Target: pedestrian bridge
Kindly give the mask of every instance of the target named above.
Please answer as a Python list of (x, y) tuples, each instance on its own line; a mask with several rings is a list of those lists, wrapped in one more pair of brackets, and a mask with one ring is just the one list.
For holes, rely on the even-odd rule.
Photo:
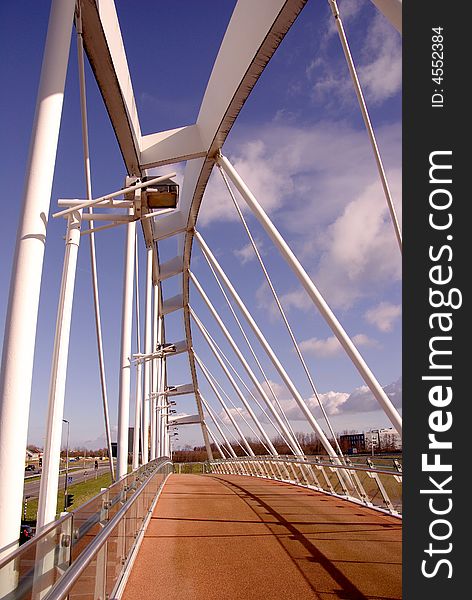
[(116, 483), (83, 506), (55, 522), (0, 563), (0, 580), (3, 589), (2, 600), (40, 598), (45, 600), (122, 598), (128, 600), (147, 598), (180, 600), (189, 599), (333, 599), (401, 599), (401, 471), (386, 459), (383, 466), (351, 464), (340, 467), (319, 458), (307, 459), (256, 457), (250, 460), (206, 462), (203, 474), (180, 474), (168, 459), (158, 459)]
[[(396, 435), (401, 436), (402, 421), (398, 408), (357, 348), (367, 336), (349, 334), (309, 274), (223, 149), (227, 136), (265, 67), (304, 8), (307, 0), (236, 0), (194, 123), (145, 134), (140, 121), (118, 15), (113, 0), (52, 0), (24, 189), (7, 311), (0, 380), (0, 600), (109, 600), (115, 598), (243, 599), (302, 598), (391, 600), (400, 598), (401, 464), (392, 460), (358, 462), (345, 456), (287, 312), (287, 274), (293, 275), (309, 308), (316, 310), (316, 323), (308, 312), (298, 321), (298, 336), (309, 324), (334, 352), (345, 353), (374, 406), (384, 412)], [(56, 519), (61, 444), (69, 363), (76, 369), (79, 406), (84, 395), (100, 398), (109, 457), (113, 457), (110, 414), (116, 415), (117, 463), (109, 462), (113, 484), (78, 509)], [(49, 382), (48, 409), (35, 538), (18, 547), (40, 296), (47, 242), (56, 235), (64, 217), (66, 234)], [(235, 252), (233, 236), (214, 228), (219, 238), (228, 238), (224, 251), (216, 250), (197, 225), (201, 203), (212, 171), (217, 175), (219, 192), (241, 229), (263, 285), (283, 329), (280, 333), (264, 319), (258, 324), (254, 293), (260, 279), (249, 280), (240, 268), (231, 280), (222, 263)], [(77, 64), (85, 187), (83, 197), (56, 198), (58, 209), (48, 223), (73, 23), (77, 39)], [(111, 174), (118, 190), (94, 197), (90, 158), (85, 59), (89, 62), (123, 158), (123, 169)], [(401, 232), (378, 146), (336, 1), (330, 0), (325, 34), (336, 30), (358, 100), (380, 192), (375, 212), (390, 225), (378, 235), (390, 241), (397, 261), (401, 255)], [(94, 327), (101, 390), (92, 394), (84, 384), (89, 375), (81, 360), (89, 351), (80, 347), (80, 360), (70, 361), (72, 312), (80, 240), (88, 239), (94, 321), (79, 324)], [(121, 316), (112, 292), (102, 320), (98, 273), (105, 273), (102, 291), (117, 272), (117, 254), (107, 245), (108, 262), (98, 270), (95, 236), (124, 233)], [(198, 425), (208, 459), (201, 474), (186, 474), (171, 461), (178, 427)], [(136, 43), (177, 34), (179, 27), (161, 22), (160, 2), (151, 16), (139, 8), (126, 25)], [(117, 393), (108, 393), (102, 323), (120, 336)], [(351, 218), (361, 246), (370, 221), (345, 197), (337, 215)], [(293, 197), (310, 214), (307, 225), (320, 218), (320, 198), (303, 184)], [(401, 29), (401, 1), (373, 0), (396, 29)], [(300, 421), (315, 441), (322, 457), (311, 456), (294, 429)], [(153, 46), (146, 78), (159, 78), (159, 59)], [(249, 219), (253, 219), (276, 252), (263, 249)], [(267, 187), (281, 194), (285, 176), (283, 163), (276, 166), (281, 178)], [(150, 37), (141, 32), (143, 19), (158, 24)], [(256, 156), (249, 168), (266, 175)], [(336, 180), (343, 167), (341, 159), (329, 176)], [(332, 220), (317, 224), (321, 232), (338, 222)], [(337, 383), (337, 366), (326, 370)], [(109, 398), (115, 398), (115, 412), (109, 411)], [(189, 404), (180, 404), (179, 396), (190, 396)]]

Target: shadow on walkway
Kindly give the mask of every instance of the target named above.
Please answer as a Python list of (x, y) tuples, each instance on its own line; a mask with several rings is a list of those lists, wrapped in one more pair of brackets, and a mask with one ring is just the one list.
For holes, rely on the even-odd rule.
[(241, 476), (172, 475), (169, 479), (157, 504), (124, 593), (123, 600), (150, 598), (205, 600), (305, 600), (309, 599), (336, 600), (401, 600), (401, 521), (366, 508), (312, 491), (282, 483)]

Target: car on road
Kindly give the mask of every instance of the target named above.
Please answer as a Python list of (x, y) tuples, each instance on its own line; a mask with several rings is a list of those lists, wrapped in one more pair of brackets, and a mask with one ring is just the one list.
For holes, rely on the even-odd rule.
[(22, 522), (20, 529), (19, 543), (20, 545), (28, 541), (33, 537), (35, 532), (33, 527), (27, 524), (23, 523)]
[(37, 468), (33, 465), (28, 465), (25, 467), (25, 471), (35, 471), (36, 469)]

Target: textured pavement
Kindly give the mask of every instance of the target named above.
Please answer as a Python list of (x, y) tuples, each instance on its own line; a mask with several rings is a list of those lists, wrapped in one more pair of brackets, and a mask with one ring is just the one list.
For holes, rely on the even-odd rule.
[(319, 493), (282, 483), (241, 476), (205, 475), (172, 475), (164, 488), (146, 532), (123, 596), (123, 600), (151, 599), (182, 600), (338, 600), (401, 600), (401, 520)]

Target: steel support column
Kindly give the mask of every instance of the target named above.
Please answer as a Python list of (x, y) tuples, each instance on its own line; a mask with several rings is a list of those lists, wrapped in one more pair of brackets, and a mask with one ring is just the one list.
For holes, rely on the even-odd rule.
[[(146, 266), (145, 289), (145, 305), (144, 336), (144, 354), (149, 355), (152, 351), (152, 281), (153, 251), (152, 246), (146, 248)], [(142, 418), (143, 438), (142, 459), (144, 465), (149, 461), (149, 429), (151, 382), (151, 360), (145, 360), (144, 365), (143, 402), (143, 413)]]
[(56, 324), (56, 329), (49, 388), (48, 415), (42, 473), (40, 483), (37, 523), (38, 530), (54, 520), (56, 515), (60, 460), (60, 453), (62, 430), (69, 344), (78, 250), (80, 242), (81, 210), (69, 216), (66, 237), (66, 246)]
[(4, 483), (0, 486), (0, 557), (16, 545), (20, 528), (24, 479), (24, 457), (26, 446), (36, 331), (46, 231), (59, 131), (75, 4), (75, 0), (52, 0), (31, 141), (21, 214), (13, 263), (9, 301), (7, 310), (0, 379), (0, 481)]
[[(129, 422), (130, 388), (132, 320), (133, 312), (133, 285), (135, 254), (135, 245), (136, 223), (132, 222), (126, 225), (126, 237), (124, 263), (122, 318), (119, 393), (118, 417), (117, 472), (117, 479), (121, 479), (127, 474), (128, 464), (128, 438)], [(128, 213), (132, 214), (131, 208)]]

